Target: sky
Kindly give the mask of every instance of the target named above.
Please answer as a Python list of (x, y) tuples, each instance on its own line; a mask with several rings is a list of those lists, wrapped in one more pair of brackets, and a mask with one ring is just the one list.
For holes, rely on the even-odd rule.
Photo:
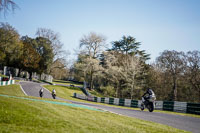
[(140, 50), (146, 50), (146, 53), (151, 54), (151, 63), (165, 50), (187, 51), (200, 50), (200, 0), (12, 0), (18, 5), (20, 9), (16, 9), (14, 13), (9, 13), (5, 18), (1, 13), (0, 22), (7, 22), (17, 30), (21, 36), (27, 35), (31, 37), (36, 37), (35, 34), (38, 28), (47, 28), (59, 33), (61, 41), (64, 45), (64, 49), (70, 52), (71, 54), (70, 58), (76, 58), (74, 50), (78, 50), (80, 39), (91, 32), (95, 32), (98, 34), (104, 35), (107, 39), (106, 43), (107, 43), (111, 49), (111, 42), (120, 40), (124, 35), (126, 36), (130, 35), (137, 39), (135, 40), (141, 43)]

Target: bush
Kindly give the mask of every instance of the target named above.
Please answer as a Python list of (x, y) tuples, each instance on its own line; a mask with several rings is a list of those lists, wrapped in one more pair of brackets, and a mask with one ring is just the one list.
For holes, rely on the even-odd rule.
[(114, 87), (110, 86), (105, 86), (107, 87), (101, 87), (101, 90), (105, 96), (110, 96), (114, 97), (115, 95), (115, 91)]

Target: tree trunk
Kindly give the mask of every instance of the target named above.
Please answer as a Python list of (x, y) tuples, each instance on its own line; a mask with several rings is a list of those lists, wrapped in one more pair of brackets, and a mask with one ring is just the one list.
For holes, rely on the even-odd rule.
[(118, 85), (117, 85), (115, 94), (118, 99), (118, 92), (119, 90)]
[(19, 67), (19, 73), (18, 71), (17, 77), (20, 77), (21, 69)]
[(198, 88), (199, 92), (199, 104), (200, 102), (200, 88)]
[(90, 89), (93, 89), (93, 73), (91, 71), (90, 80)]
[(32, 82), (32, 72), (29, 72), (29, 78)]
[(130, 91), (131, 95), (131, 101), (133, 98), (133, 84), (131, 87), (131, 93)]
[(176, 80), (177, 80), (175, 76), (173, 79), (173, 100), (176, 101), (177, 99), (177, 85)]

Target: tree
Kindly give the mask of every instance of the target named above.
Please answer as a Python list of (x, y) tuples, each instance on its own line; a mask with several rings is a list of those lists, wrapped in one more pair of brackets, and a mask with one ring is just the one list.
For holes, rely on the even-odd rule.
[(10, 25), (7, 23), (0, 23), (0, 56), (1, 54), (0, 59), (3, 65), (11, 66), (11, 67), (16, 65), (15, 61), (19, 59), (22, 49), (22, 44), (20, 40), (18, 32)]
[[(36, 37), (38, 38), (33, 39), (27, 36), (24, 36), (20, 39), (22, 40), (24, 45), (28, 50), (23, 52), (23, 54), (22, 59), (25, 64), (24, 63), (25, 68), (30, 74), (31, 76), (32, 72), (39, 72), (37, 73), (42, 74), (44, 72), (48, 71), (49, 67), (52, 63), (53, 59), (53, 52), (51, 45), (51, 41), (50, 41), (46, 38), (40, 37)], [(25, 59), (29, 58), (30, 59), (26, 61), (29, 63), (27, 63), (23, 60), (27, 60)], [(31, 54), (30, 55), (25, 55), (27, 54)], [(27, 58), (23, 56), (27, 56)], [(34, 56), (35, 53), (35, 58)], [(35, 63), (34, 61), (35, 59)]]
[(11, 0), (0, 0), (0, 13), (3, 12), (4, 13), (4, 17), (5, 17), (8, 11), (12, 10), (14, 12), (15, 9), (18, 8), (17, 4)]
[(80, 48), (84, 47), (84, 48), (82, 52), (84, 51), (86, 55), (87, 55), (91, 58), (97, 58), (97, 56), (101, 53), (103, 48), (104, 48), (106, 39), (104, 36), (96, 34), (97, 33), (92, 32), (87, 35), (85, 35), (81, 38), (80, 43)]
[(108, 80), (110, 85), (111, 83), (114, 86), (115, 90), (115, 97), (119, 97), (120, 83), (120, 82), (122, 79), (122, 74), (123, 70), (120, 64), (119, 63), (119, 56), (121, 56), (114, 51), (108, 51), (103, 53), (104, 57), (104, 61), (103, 66), (104, 70), (103, 72), (105, 76), (106, 77), (104, 79)]
[(55, 68), (51, 70), (51, 73), (54, 79), (67, 79), (65, 78), (69, 75), (69, 71), (67, 67), (66, 66), (65, 60), (58, 60), (52, 64), (52, 67)]
[(122, 65), (123, 69), (122, 76), (125, 82), (124, 84), (129, 88), (130, 88), (130, 93), (131, 99), (133, 99), (134, 91), (134, 89), (137, 89), (139, 85), (140, 80), (138, 80), (138, 75), (139, 77), (142, 70), (142, 64), (141, 66), (139, 58), (136, 57), (132, 55), (129, 55), (127, 58), (128, 61), (126, 63), (123, 59), (122, 61)]
[(194, 88), (194, 92), (197, 91), (198, 93), (198, 102), (200, 102), (200, 52), (198, 51), (190, 51), (188, 52), (187, 53), (187, 57), (186, 55), (187, 59), (188, 65), (187, 64), (186, 74), (188, 81), (189, 79), (189, 85), (190, 83), (193, 88)]
[[(83, 36), (80, 41), (80, 48), (83, 48), (83, 50), (81, 50), (81, 54), (85, 55), (84, 56), (84, 62), (83, 60), (82, 65), (88, 66), (87, 68), (84, 72), (84, 76), (84, 80), (86, 80), (86, 78), (85, 76), (88, 75), (89, 79), (89, 84), (92, 89), (93, 87), (94, 75), (96, 71), (98, 68), (97, 66), (99, 66), (97, 58), (99, 55), (101, 51), (105, 45), (105, 40), (106, 40), (104, 36), (96, 34), (97, 33), (92, 32), (88, 34), (90, 35), (85, 35)], [(87, 65), (89, 64), (92, 66), (89, 66)]]
[(184, 60), (185, 56), (183, 52), (171, 51), (165, 50), (165, 51), (161, 53), (161, 55), (157, 58), (157, 62), (162, 69), (162, 71), (169, 75), (171, 77), (172, 83), (172, 91), (171, 100), (177, 100), (177, 81), (179, 78), (182, 73), (183, 75), (184, 69), (185, 65), (186, 67), (186, 62)]
[(30, 80), (32, 76), (32, 72), (36, 72), (40, 69), (39, 64), (39, 63), (41, 59), (41, 57), (34, 47), (37, 45), (35, 40), (27, 36), (23, 36), (21, 39), (23, 43), (23, 53), (21, 57), (21, 62), (18, 63), (21, 63), (23, 65), (22, 69), (28, 71), (30, 75), (29, 79), (30, 77)]
[(113, 45), (111, 50), (117, 51), (121, 53), (126, 55), (126, 57), (129, 53), (130, 54), (140, 57), (140, 58), (145, 61), (151, 58), (149, 58), (150, 55), (145, 53), (145, 50), (139, 50), (139, 46), (142, 44), (139, 42), (137, 42), (135, 38), (130, 36), (123, 36), (121, 40), (112, 42)]
[(59, 33), (57, 33), (51, 30), (52, 29), (42, 28), (38, 28), (37, 32), (36, 33), (37, 36), (40, 37), (46, 38), (51, 41), (51, 45), (53, 52), (53, 60), (52, 64), (49, 69), (48, 73), (51, 74), (52, 74), (54, 70), (55, 71), (54, 69), (59, 70), (57, 69), (62, 69), (60, 70), (67, 68), (66, 63), (61, 67), (62, 66), (57, 67), (56, 64), (59, 62), (68, 62), (66, 61), (66, 57), (67, 57), (69, 53), (67, 53), (67, 52), (63, 50), (63, 44), (61, 43)]
[(83, 80), (89, 83), (89, 87), (92, 88), (94, 88), (94, 78), (97, 76), (99, 76), (99, 72), (101, 71), (102, 67), (98, 64), (101, 62), (97, 59), (93, 58), (87, 58), (89, 57), (85, 55), (81, 55), (80, 54), (79, 59), (75, 65), (75, 70), (77, 74), (78, 72), (80, 76), (84, 78)]
[(36, 45), (33, 46), (37, 52), (41, 57), (41, 59), (39, 63), (40, 69), (38, 71), (40, 74), (44, 72), (48, 73), (47, 72), (49, 71), (51, 64), (52, 66), (54, 56), (53, 51), (52, 44), (51, 46), (51, 41), (49, 39), (42, 37), (38, 37), (34, 40), (36, 41)]
[[(122, 67), (123, 68), (123, 72), (121, 76), (124, 78), (122, 79), (121, 80), (121, 90), (124, 92), (128, 92), (131, 96), (132, 99), (133, 97), (133, 88), (138, 88), (139, 84), (140, 86), (144, 84), (145, 84), (146, 76), (148, 69), (147, 65), (146, 65), (145, 61), (149, 59), (149, 54), (146, 54), (144, 50), (139, 50), (140, 42), (137, 42), (135, 38), (130, 36), (123, 36), (121, 40), (117, 41), (114, 41), (112, 44), (112, 49), (107, 50), (110, 51), (116, 51), (114, 52), (120, 56), (117, 56), (118, 60), (118, 67)], [(131, 91), (128, 89), (131, 88)], [(127, 90), (124, 89), (128, 88)]]

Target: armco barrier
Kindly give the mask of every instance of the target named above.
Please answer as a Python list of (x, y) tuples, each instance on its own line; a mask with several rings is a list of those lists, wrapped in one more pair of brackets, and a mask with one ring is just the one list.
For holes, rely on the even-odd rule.
[(105, 103), (105, 98), (101, 98), (101, 103)]
[(131, 107), (133, 107), (137, 108), (138, 106), (138, 101), (136, 100), (131, 100)]
[(200, 115), (200, 103), (187, 103), (187, 113), (197, 114)]
[(15, 80), (11, 80), (7, 81), (0, 81), (0, 86), (10, 85), (15, 83)]
[[(177, 112), (187, 113), (196, 114), (200, 115), (200, 103), (189, 103), (185, 102), (171, 101), (156, 101), (156, 104), (155, 109), (160, 110), (172, 111)], [(142, 101), (140, 100), (123, 99), (115, 98), (109, 98), (91, 97), (87, 97), (87, 96), (75, 93), (74, 92), (74, 97), (77, 98), (91, 101), (96, 102), (109, 104), (113, 104), (115, 105), (131, 107), (138, 108), (140, 107)]]
[(119, 106), (124, 106), (124, 101), (126, 100), (122, 99), (119, 99)]
[(174, 109), (174, 101), (164, 101), (163, 104), (163, 110), (169, 111), (173, 111)]
[(175, 101), (174, 104), (174, 112), (179, 112), (186, 113), (187, 109), (187, 102), (179, 102)]
[(114, 98), (109, 98), (109, 104), (114, 104)]

